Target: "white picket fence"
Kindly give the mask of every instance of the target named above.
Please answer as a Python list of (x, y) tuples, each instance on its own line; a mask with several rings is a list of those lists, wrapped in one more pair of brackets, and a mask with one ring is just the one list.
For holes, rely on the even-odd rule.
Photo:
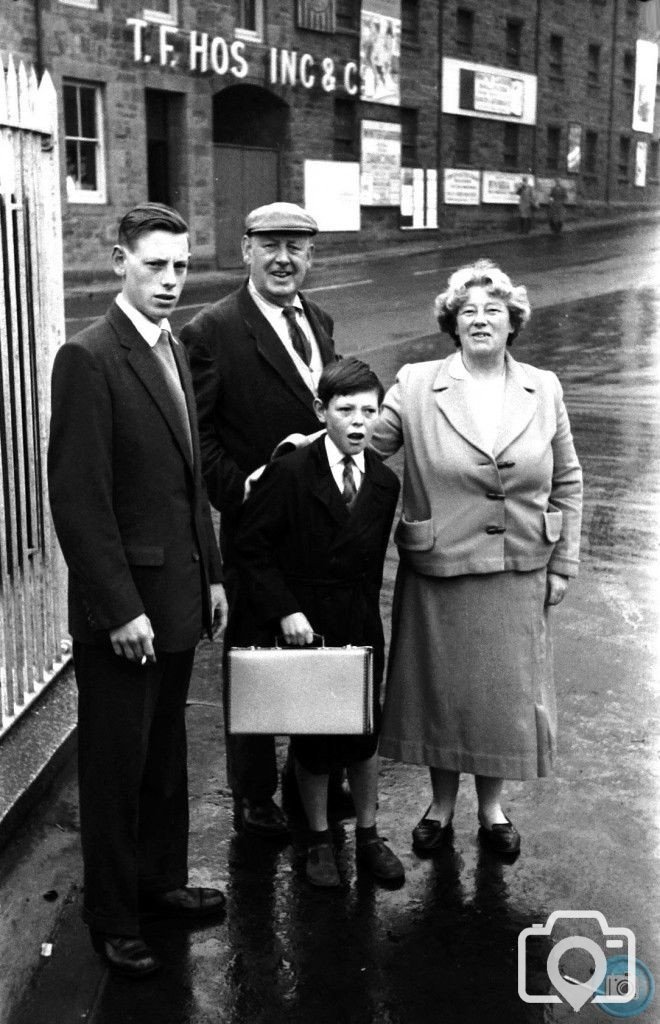
[(0, 59), (0, 279), (2, 283), (0, 318), (0, 737), (60, 670), (68, 655), (65, 639), (66, 589), (62, 560), (49, 517), (46, 478), (46, 451), (49, 415), (49, 378), (55, 350), (64, 340), (64, 315), (61, 210), (57, 132), (57, 104), (54, 86), (47, 72), (38, 84), (36, 73), (9, 57), (6, 69)]

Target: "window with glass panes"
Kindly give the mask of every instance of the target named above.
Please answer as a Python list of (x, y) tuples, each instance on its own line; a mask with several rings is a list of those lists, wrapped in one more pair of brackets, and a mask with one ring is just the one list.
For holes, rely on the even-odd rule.
[(65, 81), (63, 85), (63, 99), (67, 196), (69, 200), (88, 201), (105, 201), (105, 178), (103, 162), (102, 115), (101, 92), (98, 86), (88, 83)]

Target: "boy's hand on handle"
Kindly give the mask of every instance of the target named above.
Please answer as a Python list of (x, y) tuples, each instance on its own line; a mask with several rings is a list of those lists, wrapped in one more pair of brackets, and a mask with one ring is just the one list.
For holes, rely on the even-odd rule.
[(313, 642), (314, 636), (313, 630), (308, 620), (302, 612), (297, 612), (284, 617), (280, 621), (281, 631), (286, 643), (290, 645), (304, 646)]

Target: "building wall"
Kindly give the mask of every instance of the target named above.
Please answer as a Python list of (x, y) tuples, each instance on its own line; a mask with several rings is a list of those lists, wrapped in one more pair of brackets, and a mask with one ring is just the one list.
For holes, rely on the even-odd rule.
[[(240, 52), (249, 66), (246, 76), (240, 56), (231, 56), (222, 73), (189, 65), (190, 33), (207, 33), (207, 48), (218, 37), (231, 46), (237, 29), (238, 0), (179, 0), (177, 32), (166, 65), (160, 62), (157, 26), (143, 30), (141, 59), (135, 59), (136, 34), (127, 20), (142, 16), (141, 0), (100, 0), (98, 11), (56, 0), (13, 0), (0, 11), (1, 56), (11, 52), (47, 66), (61, 97), (65, 81), (98, 85), (102, 98), (107, 193), (103, 203), (80, 202), (63, 195), (66, 270), (72, 276), (106, 271), (109, 250), (120, 214), (149, 195), (147, 160), (148, 134), (145, 90), (169, 96), (167, 119), (176, 143), (169, 155), (172, 201), (189, 221), (197, 266), (236, 263), (241, 222), (221, 219), (222, 183), (216, 188), (218, 138), (230, 98), (249, 85), (266, 104), (278, 105), (278, 198), (299, 202), (304, 200), (304, 160), (360, 160), (360, 120), (417, 123), (413, 142), (404, 153), (403, 166), (439, 170), (439, 231), (474, 225), (511, 225), (516, 220), (516, 204), (444, 205), (443, 168), (535, 175), (546, 179), (559, 175), (575, 184), (579, 208), (596, 211), (619, 204), (634, 207), (657, 205), (660, 195), (657, 169), (658, 127), (651, 136), (632, 131), (631, 67), (624, 62), (640, 35), (639, 0), (443, 0), (417, 0), (417, 37), (402, 39), (400, 65), (400, 106), (363, 102), (338, 85), (334, 92), (323, 89), (322, 58), (331, 58), (339, 77), (347, 63), (360, 61), (359, 12), (352, 27), (340, 26), (333, 34), (296, 28), (295, 0), (266, 0), (263, 41), (244, 41)], [(536, 124), (518, 124), (517, 158), (512, 166), (507, 121), (478, 116), (470, 117), (470, 158), (462, 162), (459, 116), (442, 112), (442, 56), (508, 70), (506, 20), (520, 22), (520, 46), (517, 72), (537, 78)], [(427, 231), (402, 232), (399, 206), (362, 206), (360, 232), (326, 233), (320, 241), (321, 252), (344, 246), (369, 246), (429, 235)], [(313, 56), (314, 85), (269, 80), (270, 47)], [(633, 184), (635, 146), (639, 140), (647, 142), (653, 159), (644, 189)], [(572, 123), (582, 128), (582, 164), (577, 174), (567, 174), (568, 131)], [(473, 12), (472, 46), (467, 49), (458, 27), (458, 11)], [(247, 119), (242, 128), (243, 142), (263, 144), (265, 127)], [(591, 172), (585, 165), (586, 132), (597, 134), (597, 158)], [(588, 45), (600, 47), (598, 83), (590, 81)], [(563, 39), (562, 70), (552, 68), (551, 36)], [(630, 155), (627, 176), (619, 170), (621, 137), (629, 137)], [(559, 166), (552, 165), (549, 127), (558, 141)], [(66, 182), (67, 168), (62, 129), (62, 181)], [(227, 233), (223, 255), (218, 236)], [(41, 19), (41, 34), (37, 34), (37, 9)], [(409, 12), (414, 0), (403, 0)], [(660, 104), (654, 122), (660, 125)]]
[[(519, 71), (537, 75), (537, 116), (535, 127), (520, 126), (519, 160), (515, 171), (548, 179), (558, 176), (574, 184), (579, 209), (597, 212), (607, 206), (625, 204), (634, 207), (657, 206), (660, 196), (657, 167), (657, 144), (660, 137), (660, 106), (656, 105), (655, 128), (652, 135), (632, 131), (635, 41), (645, 36), (640, 0), (535, 0), (483, 5), (472, 0), (451, 0), (444, 5), (443, 55), (508, 68), (505, 45), (507, 20), (519, 18), (522, 24)], [(472, 145), (469, 162), (455, 163), (459, 129), (456, 116), (442, 114), (442, 153), (444, 166), (498, 170), (515, 170), (505, 166), (503, 148), (503, 123), (474, 118), (472, 129)], [(444, 225), (491, 220), (509, 224), (516, 216), (515, 206), (444, 207)], [(582, 126), (582, 160), (578, 173), (567, 172), (568, 131), (570, 123)], [(637, 141), (649, 143), (647, 183), (644, 188), (634, 185), (634, 155)], [(469, 53), (460, 44), (457, 24), (458, 10), (472, 10), (474, 17), (474, 43)], [(597, 158), (591, 171), (585, 165), (585, 144), (587, 131), (597, 134)], [(618, 171), (620, 136), (630, 138), (630, 158), (627, 174)], [(560, 73), (553, 67), (551, 36), (560, 37), (563, 43), (563, 67)], [(559, 132), (559, 167), (553, 162), (549, 144), (549, 128)], [(599, 47), (598, 82), (590, 75), (589, 45)], [(633, 59), (632, 81), (624, 56), (627, 52)]]
[(38, 52), (35, 12), (33, 0), (12, 0), (12, 2), (3, 4), (0, 8), (0, 58), (5, 68), (10, 53), (15, 61), (22, 60), (33, 63)]

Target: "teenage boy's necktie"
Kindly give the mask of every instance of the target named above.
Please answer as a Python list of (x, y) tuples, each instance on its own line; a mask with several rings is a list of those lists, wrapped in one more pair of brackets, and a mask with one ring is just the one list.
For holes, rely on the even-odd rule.
[(297, 321), (298, 311), (297, 307), (292, 305), (283, 306), (283, 314), (286, 320), (289, 333), (293, 347), (296, 352), (306, 365), (310, 366), (312, 354), (311, 346), (304, 332)]
[(184, 430), (188, 445), (190, 460), (193, 461), (193, 450), (190, 423), (184, 392), (171, 344), (169, 332), (162, 329), (156, 344), (152, 350), (162, 369), (171, 395), (176, 405), (180, 420)]

